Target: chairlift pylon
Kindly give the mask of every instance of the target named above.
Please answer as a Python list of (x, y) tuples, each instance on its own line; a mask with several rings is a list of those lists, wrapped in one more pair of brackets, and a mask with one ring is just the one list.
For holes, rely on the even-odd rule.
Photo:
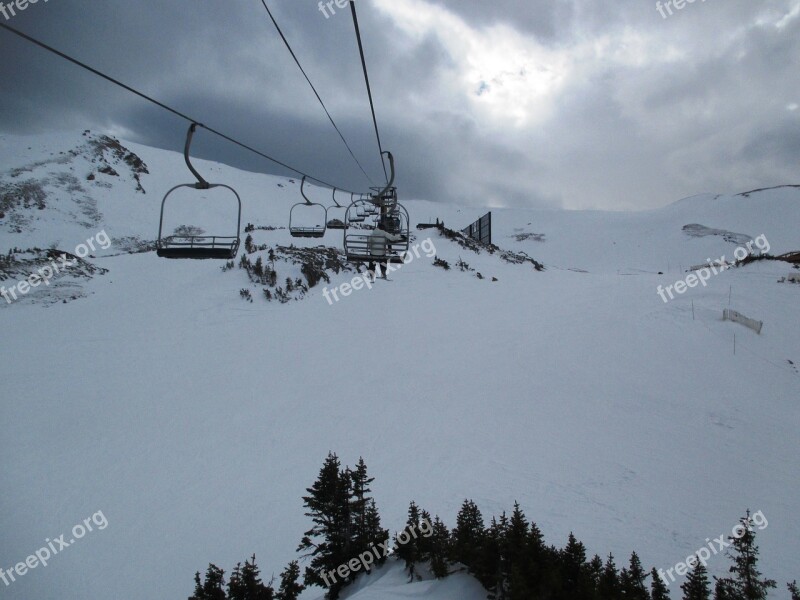
[[(304, 201), (296, 204), (290, 209), (290, 218), (289, 229), (292, 237), (313, 238), (320, 238), (324, 236), (327, 228), (327, 209), (322, 204), (311, 202), (304, 193), (304, 185), (307, 177), (304, 174), (301, 184), (301, 191)], [(322, 218), (318, 220), (318, 224), (312, 226), (296, 225), (295, 212), (299, 207), (309, 208), (318, 207), (321, 211)], [(313, 210), (319, 212), (318, 208)]]
[[(393, 157), (390, 152), (384, 152), (388, 157), (391, 170), (391, 176), (385, 188), (379, 189), (377, 194), (372, 196), (367, 200), (362, 198), (351, 203), (347, 210), (345, 217), (345, 226), (343, 243), (346, 259), (351, 262), (371, 262), (377, 260), (384, 260), (395, 263), (403, 262), (404, 257), (408, 250), (410, 241), (410, 219), (407, 210), (397, 202), (397, 192), (393, 185), (395, 177), (395, 170)], [(359, 211), (363, 212), (367, 206), (379, 209), (377, 217), (379, 226), (383, 227), (387, 232), (401, 236), (401, 241), (389, 243), (384, 256), (373, 256), (370, 249), (370, 240), (371, 232), (365, 232), (352, 224), (364, 222), (364, 217), (359, 215)], [(353, 233), (350, 229), (357, 229), (359, 233)]]
[[(184, 150), (185, 163), (198, 182), (187, 184), (179, 184), (169, 190), (162, 199), (158, 238), (156, 245), (156, 250), (159, 257), (178, 259), (235, 259), (240, 243), (241, 215), (242, 207), (240, 195), (231, 187), (223, 184), (212, 184), (206, 181), (193, 166), (190, 159), (190, 149), (192, 140), (198, 124), (193, 122), (188, 129)], [(209, 190), (215, 188), (224, 188), (233, 193), (238, 203), (238, 211), (236, 231), (236, 236), (211, 236), (204, 234), (194, 235), (188, 232), (181, 234), (175, 233), (168, 236), (163, 236), (164, 209), (170, 194), (181, 188), (189, 188), (197, 190)]]

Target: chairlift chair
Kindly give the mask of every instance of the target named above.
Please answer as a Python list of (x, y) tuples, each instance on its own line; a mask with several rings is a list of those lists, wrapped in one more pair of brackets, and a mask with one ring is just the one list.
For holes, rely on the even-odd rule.
[[(328, 208), (328, 217), (327, 228), (335, 230), (342, 230), (345, 228), (344, 219), (344, 214), (342, 213), (339, 218), (335, 218), (331, 217), (331, 212), (336, 208), (346, 212), (346, 207), (341, 206), (336, 200), (335, 195), (337, 191), (335, 187), (333, 190), (333, 202), (336, 205)], [(351, 202), (354, 195), (355, 194), (351, 193)]]
[(363, 196), (359, 200), (351, 203), (346, 211), (345, 218), (345, 228), (346, 230), (348, 221), (356, 223), (363, 223), (366, 218), (362, 207), (363, 201)]
[[(391, 169), (391, 176), (386, 188), (382, 189), (378, 195), (370, 197), (368, 201), (363, 199), (354, 202), (348, 207), (345, 218), (345, 226), (343, 243), (347, 261), (360, 263), (381, 260), (394, 263), (401, 263), (409, 247), (410, 233), (409, 226), (410, 220), (407, 210), (396, 201), (396, 191), (393, 187), (395, 172), (393, 157), (391, 153), (385, 152), (388, 156)], [(350, 229), (357, 229), (353, 224), (363, 222), (364, 217), (359, 217), (359, 210), (367, 205), (375, 207), (375, 200), (382, 202), (385, 197), (393, 198), (395, 203), (387, 207), (388, 213), (398, 220), (392, 222), (394, 231), (387, 228), (387, 232), (401, 235), (401, 241), (388, 243), (385, 256), (376, 257), (371, 254), (369, 240), (371, 233), (359, 228), (356, 234)]]
[[(304, 198), (304, 202), (297, 203), (290, 209), (290, 219), (289, 228), (291, 237), (310, 238), (320, 238), (324, 236), (327, 228), (327, 210), (322, 204), (311, 202), (306, 196), (304, 192), (304, 187), (306, 176), (304, 176), (301, 183), (301, 194)], [(315, 225), (310, 226), (302, 225), (297, 225), (295, 212), (300, 206), (304, 209), (312, 209), (322, 216)]]
[[(210, 184), (195, 170), (190, 159), (190, 147), (197, 124), (192, 122), (188, 131), (184, 151), (185, 162), (197, 181), (196, 183), (176, 185), (166, 193), (162, 200), (158, 238), (156, 245), (156, 250), (159, 257), (178, 259), (221, 259), (230, 260), (236, 257), (240, 243), (241, 213), (242, 208), (241, 199), (237, 192), (229, 186), (222, 184)], [(236, 236), (230, 236), (179, 234), (164, 236), (163, 231), (165, 206), (170, 195), (180, 188), (189, 188), (197, 190), (209, 190), (215, 188), (223, 188), (228, 190), (235, 196), (238, 206)]]

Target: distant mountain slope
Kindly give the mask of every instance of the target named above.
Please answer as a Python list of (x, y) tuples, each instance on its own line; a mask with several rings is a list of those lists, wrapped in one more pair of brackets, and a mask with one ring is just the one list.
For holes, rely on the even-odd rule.
[[(746, 236), (766, 236), (773, 254), (800, 250), (800, 189), (783, 188), (737, 196), (704, 195), (649, 212), (623, 213), (493, 209), (494, 243), (544, 263), (544, 271), (465, 248), (434, 230), (414, 230), (415, 242), (431, 249), (391, 274), (391, 279), (326, 301), (325, 292), (353, 282), (354, 270), (333, 268), (297, 302), (269, 302), (245, 269), (213, 261), (169, 261), (152, 252), (163, 194), (175, 184), (192, 181), (180, 154), (112, 140), (97, 155), (96, 136), (67, 133), (30, 137), (0, 136), (0, 186), (26, 180), (46, 194), (11, 192), (13, 205), (0, 221), (0, 248), (73, 250), (104, 231), (112, 242), (84, 259), (104, 275), (79, 279), (81, 298), (63, 305), (0, 301), (3, 359), (0, 363), (0, 478), (3, 482), (0, 568), (8, 568), (100, 509), (109, 526), (82, 538), (41, 568), (0, 589), (10, 600), (188, 598), (193, 575), (211, 562), (228, 568), (254, 552), (266, 578), (284, 568), (309, 524), (301, 499), (330, 450), (352, 465), (363, 455), (376, 479), (372, 487), (385, 527), (401, 529), (410, 499), (452, 525), (463, 499), (473, 498), (488, 519), (518, 502), (551, 544), (562, 547), (572, 531), (592, 555), (613, 553), (620, 567), (634, 549), (646, 567), (668, 568), (731, 529), (746, 508), (764, 513), (770, 525), (759, 533), (762, 572), (782, 585), (771, 598), (786, 598), (784, 582), (797, 578), (800, 543), (795, 516), (800, 512), (800, 344), (799, 286), (778, 280), (797, 271), (787, 263), (758, 262), (719, 273), (664, 302), (657, 291), (687, 280), (686, 268), (733, 253)], [(198, 160), (195, 166), (211, 180), (233, 185), (243, 198), (243, 224), (253, 223), (254, 258), (269, 265), (269, 249), (289, 248), (285, 255), (337, 257), (341, 231), (317, 240), (293, 240), (286, 229), (290, 206), (299, 201), (299, 182)], [(350, 597), (361, 600), (407, 597), (472, 600), (482, 594), (468, 577), (406, 585), (396, 565), (357, 583)], [(173, 204), (172, 226), (198, 226), (209, 232), (230, 226), (230, 207), (201, 192)], [(484, 211), (408, 199), (413, 224), (440, 219), (451, 229), (466, 227)], [(761, 335), (721, 317), (728, 306), (764, 323)], [(305, 278), (301, 262), (276, 259), (280, 278)], [(742, 235), (687, 235), (683, 227), (690, 225)], [(708, 563), (711, 575), (724, 575), (729, 564), (720, 554)], [(330, 190), (311, 189), (312, 197), (330, 205)], [(313, 588), (303, 599), (320, 599), (324, 591)], [(247, 287), (254, 302), (239, 296)]]

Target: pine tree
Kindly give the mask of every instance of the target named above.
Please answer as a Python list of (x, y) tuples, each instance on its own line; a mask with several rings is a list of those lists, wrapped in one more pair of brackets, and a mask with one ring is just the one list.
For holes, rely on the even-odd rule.
[(766, 600), (769, 589), (777, 588), (776, 581), (768, 579), (762, 579), (757, 567), (759, 550), (755, 542), (755, 531), (749, 509), (745, 517), (741, 518), (738, 528), (741, 533), (740, 537), (732, 536), (728, 537), (734, 550), (728, 551), (727, 555), (734, 563), (728, 570), (734, 576), (717, 581), (724, 581), (722, 593), (727, 593), (732, 600)]
[(204, 593), (201, 581), (199, 570), (195, 575), (195, 587), (194, 594), (187, 599), (189, 600), (204, 600)]
[(668, 588), (665, 582), (660, 576), (654, 567), (651, 572), (651, 594), (652, 600), (670, 600)]
[[(543, 598), (548, 598), (556, 594), (560, 587), (560, 583), (557, 570), (559, 552), (552, 548), (547, 547), (544, 542), (544, 536), (535, 522), (530, 522), (527, 544), (527, 566), (523, 576), (526, 584), (532, 591), (531, 596)], [(522, 597), (516, 595), (516, 586), (512, 582), (512, 590), (515, 600)]]
[(204, 581), (202, 585), (199, 571), (195, 576), (195, 591), (193, 595), (188, 600), (228, 600), (224, 588), (224, 571), (211, 563), (206, 572)]
[(595, 554), (589, 562), (587, 566), (587, 572), (590, 580), (595, 590), (599, 584), (600, 578), (603, 571), (603, 561), (599, 555)]
[(465, 500), (457, 516), (456, 526), (453, 530), (451, 536), (451, 562), (459, 562), (466, 566), (474, 575), (479, 569), (479, 562), (485, 538), (485, 527), (482, 515), (476, 504), (470, 500)]
[(613, 555), (609, 554), (604, 567), (598, 586), (598, 596), (599, 600), (618, 600), (621, 598), (620, 591), (620, 584), (619, 577), (614, 560)]
[(572, 531), (568, 538), (568, 542), (565, 548), (559, 553), (559, 557), (561, 580), (561, 590), (560, 595), (562, 598), (579, 599), (588, 597), (589, 590), (586, 589), (585, 580), (589, 577), (585, 571), (586, 553), (584, 545), (576, 539)]
[(241, 576), (242, 568), (241, 563), (237, 563), (237, 564), (232, 571), (228, 583), (228, 600), (241, 600), (244, 592), (241, 580)]
[(347, 562), (352, 557), (348, 553), (351, 545), (350, 532), (350, 477), (348, 472), (341, 471), (338, 457), (330, 452), (321, 469), (317, 480), (312, 487), (307, 489), (309, 495), (303, 497), (304, 505), (307, 509), (305, 515), (310, 517), (315, 525), (305, 533), (298, 547), (299, 552), (305, 551), (304, 557), (311, 557), (311, 561), (305, 572), (304, 581), (305, 585), (316, 585), (329, 588), (327, 596), (330, 600), (336, 600), (346, 583), (336, 578), (328, 585), (323, 576), (335, 570), (338, 566)]
[(731, 579), (721, 578), (715, 578), (714, 600), (734, 600), (735, 597), (730, 584)]
[(291, 561), (281, 575), (281, 581), (279, 589), (275, 596), (275, 600), (297, 600), (300, 594), (306, 587), (299, 582), (300, 570), (297, 561)]
[(710, 600), (711, 595), (710, 590), (710, 585), (705, 567), (702, 563), (697, 562), (692, 570), (689, 572), (685, 581), (681, 586), (683, 593), (683, 600)]
[(529, 554), (530, 532), (528, 521), (520, 507), (518, 502), (515, 502), (513, 511), (509, 521), (505, 537), (504, 552), (505, 564), (504, 568), (509, 600), (528, 598), (533, 595), (530, 579), (531, 570), (530, 565), (531, 558)]
[(419, 534), (417, 542), (421, 562), (427, 562), (431, 560), (432, 544), (432, 536), (433, 520), (429, 512), (423, 509), (420, 516), (420, 521)]
[(474, 568), (474, 573), (476, 577), (490, 593), (489, 600), (508, 600), (508, 581), (510, 577), (507, 567), (506, 540), (508, 520), (504, 511), (499, 521), (493, 517), (489, 527), (486, 531), (480, 556)]
[[(389, 537), (389, 531), (381, 527), (381, 520), (374, 500), (372, 498), (367, 506), (365, 520), (365, 535), (369, 550), (372, 547), (379, 548), (381, 544), (385, 542)], [(380, 551), (379, 553), (380, 557), (376, 561), (375, 565), (382, 565), (386, 559)]]
[(791, 582), (793, 583), (788, 583), (787, 586), (791, 594), (791, 600), (800, 600), (800, 591), (798, 590), (798, 586), (796, 581)]
[(241, 571), (242, 596), (238, 599), (231, 596), (228, 600), (272, 600), (274, 592), (271, 586), (264, 584), (260, 577), (260, 571), (256, 564), (255, 554), (253, 555), (248, 563), (247, 560)]
[(528, 558), (529, 526), (527, 519), (520, 507), (519, 503), (515, 502), (513, 511), (507, 527), (504, 551), (508, 562), (508, 570), (511, 571), (515, 568), (524, 569), (527, 567)]
[(642, 567), (641, 562), (637, 554), (634, 551), (631, 556), (628, 569), (624, 569), (620, 577), (620, 589), (621, 597), (625, 600), (650, 600), (650, 595), (645, 583), (648, 575), (644, 571)]
[(352, 498), (350, 502), (350, 508), (353, 526), (354, 550), (357, 554), (367, 550), (371, 541), (367, 531), (367, 510), (371, 499), (368, 494), (372, 491), (369, 486), (375, 479), (368, 476), (366, 463), (361, 456), (355, 470), (350, 473)]
[(430, 556), (431, 570), (433, 575), (438, 579), (443, 579), (449, 575), (449, 563), (448, 558), (450, 554), (450, 534), (446, 526), (437, 515), (433, 522), (433, 533), (430, 539), (431, 547)]
[(395, 544), (396, 550), (395, 554), (397, 558), (404, 561), (406, 570), (409, 576), (409, 582), (414, 581), (415, 577), (419, 579), (415, 566), (421, 559), (417, 540), (420, 524), (420, 514), (418, 506), (412, 500), (408, 510), (408, 518), (404, 530), (395, 536)]

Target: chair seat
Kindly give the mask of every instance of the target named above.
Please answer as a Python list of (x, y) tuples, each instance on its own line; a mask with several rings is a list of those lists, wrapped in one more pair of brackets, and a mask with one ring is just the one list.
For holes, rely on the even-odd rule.
[(157, 247), (157, 255), (164, 258), (183, 259), (234, 259), (237, 255), (240, 242), (239, 238), (228, 237), (224, 238), (208, 236), (190, 236), (181, 238), (171, 237), (159, 241)]
[(310, 238), (319, 238), (324, 237), (325, 233), (325, 229), (318, 229), (294, 229), (290, 231), (291, 237)]

